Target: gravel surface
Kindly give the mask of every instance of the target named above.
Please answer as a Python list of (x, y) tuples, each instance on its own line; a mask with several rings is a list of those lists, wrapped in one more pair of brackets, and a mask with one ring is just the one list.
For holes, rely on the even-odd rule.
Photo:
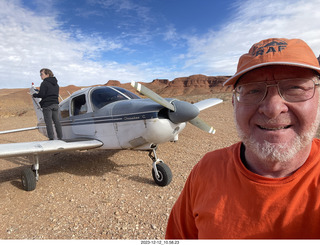
[[(22, 189), (20, 179), (20, 171), (33, 163), (31, 157), (20, 157), (0, 159), (0, 239), (148, 239), (164, 239), (166, 226), (170, 211), (181, 191), (192, 168), (206, 152), (232, 144), (238, 140), (233, 120), (231, 100), (227, 100), (221, 104), (201, 112), (200, 117), (215, 127), (217, 131), (215, 135), (206, 134), (189, 124), (180, 135), (178, 143), (166, 143), (158, 146), (157, 155), (171, 168), (173, 175), (173, 181), (167, 187), (160, 187), (155, 184), (151, 174), (152, 164), (147, 152), (125, 150), (115, 151), (90, 150), (41, 155), (40, 160), (40, 178), (35, 191), (27, 192)], [(26, 113), (21, 116), (0, 118), (0, 131), (18, 128), (36, 126), (36, 119), (33, 113)], [(7, 143), (40, 140), (47, 140), (37, 131), (29, 131), (7, 135), (0, 135), (0, 143)]]

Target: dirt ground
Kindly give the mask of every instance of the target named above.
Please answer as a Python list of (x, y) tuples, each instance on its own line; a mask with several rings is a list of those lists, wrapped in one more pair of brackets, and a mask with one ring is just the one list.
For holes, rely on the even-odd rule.
[[(233, 119), (231, 101), (227, 100), (221, 104), (201, 112), (199, 116), (218, 130), (214, 135), (206, 134), (189, 124), (180, 135), (178, 143), (166, 143), (158, 146), (157, 155), (171, 168), (173, 175), (173, 181), (167, 187), (160, 187), (155, 184), (151, 176), (152, 163), (147, 152), (126, 150), (118, 151), (107, 151), (97, 150), (68, 152), (40, 155), (40, 178), (35, 191), (27, 192), (22, 189), (20, 178), (20, 173), (23, 168), (29, 167), (33, 160), (28, 157), (20, 157), (0, 159), (0, 239), (148, 239), (164, 239), (168, 217), (171, 209), (179, 195), (192, 168), (206, 152), (227, 146), (238, 141)], [(36, 126), (36, 117), (31, 111), (18, 116), (0, 117), (0, 131), (19, 128)], [(47, 140), (37, 131), (28, 131), (19, 133), (0, 135), (0, 143), (8, 143), (41, 140)]]

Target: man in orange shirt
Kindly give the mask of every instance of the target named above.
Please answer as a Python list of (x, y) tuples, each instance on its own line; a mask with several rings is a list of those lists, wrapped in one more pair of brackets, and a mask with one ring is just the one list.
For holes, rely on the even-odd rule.
[(272, 38), (254, 44), (248, 52), (240, 57), (236, 74), (226, 81), (224, 85), (233, 86), (234, 90), (233, 98), (234, 114), (237, 128), (241, 141), (229, 147), (208, 153), (204, 156), (191, 172), (184, 188), (174, 206), (169, 217), (166, 235), (166, 239), (205, 239), (226, 238), (231, 239), (262, 238), (320, 238), (320, 139), (314, 139), (320, 121), (319, 96), (320, 67), (316, 57), (310, 48), (304, 41), (297, 39)]

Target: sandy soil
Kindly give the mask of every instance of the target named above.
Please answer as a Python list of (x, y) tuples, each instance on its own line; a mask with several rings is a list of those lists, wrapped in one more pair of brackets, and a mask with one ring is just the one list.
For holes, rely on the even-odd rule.
[[(159, 146), (157, 154), (171, 169), (173, 174), (173, 179), (170, 185), (165, 187), (158, 187), (152, 179), (151, 170), (152, 163), (146, 152), (124, 150), (120, 151), (108, 151), (94, 150), (82, 152), (78, 151), (63, 153), (40, 155), (40, 177), (36, 190), (29, 192), (22, 190), (20, 179), (20, 171), (32, 164), (32, 160), (27, 157), (0, 159), (0, 239), (164, 239), (167, 221), (170, 211), (180, 192), (192, 168), (206, 152), (230, 145), (238, 140), (233, 120), (231, 100), (227, 100), (221, 104), (201, 112), (200, 117), (214, 126), (217, 131), (215, 135), (206, 134), (189, 124), (181, 134), (177, 143), (167, 143)], [(36, 116), (30, 111), (19, 116), (0, 117), (0, 131), (17, 128), (36, 126)], [(29, 131), (7, 135), (0, 135), (0, 143), (7, 143), (40, 140), (47, 140), (38, 131)]]

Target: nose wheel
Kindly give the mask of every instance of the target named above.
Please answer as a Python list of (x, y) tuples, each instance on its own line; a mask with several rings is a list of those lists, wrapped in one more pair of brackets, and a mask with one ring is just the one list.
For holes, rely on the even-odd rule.
[(152, 175), (154, 180), (157, 185), (161, 186), (165, 186), (169, 185), (172, 180), (172, 173), (170, 169), (162, 160), (157, 158), (156, 153), (156, 147), (154, 147), (149, 153), (149, 157), (151, 158), (153, 162)]

